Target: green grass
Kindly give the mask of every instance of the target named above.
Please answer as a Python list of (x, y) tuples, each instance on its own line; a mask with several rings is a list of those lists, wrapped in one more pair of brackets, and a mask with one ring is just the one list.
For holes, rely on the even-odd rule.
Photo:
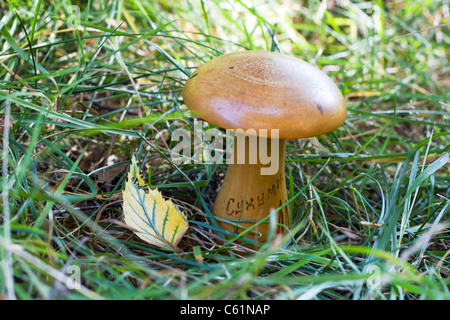
[[(2, 128), (2, 210), (0, 218), (0, 298), (35, 299), (315, 299), (399, 299), (403, 300), (450, 299), (449, 181), (450, 111), (448, 47), (450, 42), (448, 1), (343, 1), (341, 5), (323, 5), (321, 1), (174, 1), (170, 0), (48, 1), (8, 0), (0, 5), (0, 112)], [(345, 124), (332, 133), (310, 139), (287, 141), (286, 176), (294, 224), (289, 235), (263, 245), (253, 253), (215, 235), (209, 212), (227, 165), (216, 166), (200, 164), (173, 165), (170, 156), (170, 133), (178, 127), (192, 128), (194, 116), (185, 106), (180, 93), (187, 78), (201, 63), (224, 53), (251, 49), (280, 51), (317, 65), (336, 81), (345, 96), (349, 110)], [(131, 155), (135, 154), (147, 181), (173, 199), (187, 215), (191, 226), (179, 245), (183, 253), (173, 253), (147, 245), (121, 225), (121, 196)], [(83, 287), (72, 290), (66, 285), (79, 272)]]

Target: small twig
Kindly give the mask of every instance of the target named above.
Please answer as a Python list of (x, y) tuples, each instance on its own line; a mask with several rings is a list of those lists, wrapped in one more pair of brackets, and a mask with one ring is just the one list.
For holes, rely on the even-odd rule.
[(408, 33), (404, 35), (399, 36), (391, 38), (389, 41), (393, 41), (398, 39), (419, 33), (420, 33), (433, 29), (443, 27), (450, 26), (450, 23), (446, 23), (448, 24), (441, 24), (434, 26), (426, 28), (416, 31)]

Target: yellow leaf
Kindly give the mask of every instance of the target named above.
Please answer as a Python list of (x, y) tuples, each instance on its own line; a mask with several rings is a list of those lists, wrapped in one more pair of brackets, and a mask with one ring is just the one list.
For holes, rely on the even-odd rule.
[(132, 182), (133, 178), (135, 178), (138, 180), (139, 184), (139, 186), (143, 186), (145, 185), (145, 181), (142, 178), (139, 171), (139, 166), (138, 168), (137, 164), (134, 154), (132, 158), (132, 163), (130, 167), (130, 171), (128, 175), (128, 182)]
[[(146, 184), (140, 175), (139, 170), (133, 155), (130, 170), (123, 195), (123, 206), (124, 222), (133, 229), (137, 236), (148, 243), (163, 248), (178, 251), (177, 245), (188, 228), (188, 223), (184, 214), (174, 205), (170, 199), (165, 200), (162, 195), (158, 190), (148, 188), (148, 193), (138, 187)], [(133, 183), (134, 177), (138, 180), (139, 186)]]

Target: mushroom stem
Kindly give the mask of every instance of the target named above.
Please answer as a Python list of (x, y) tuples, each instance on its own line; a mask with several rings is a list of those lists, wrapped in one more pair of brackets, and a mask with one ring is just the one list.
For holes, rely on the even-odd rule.
[[(268, 216), (272, 209), (276, 209), (287, 202), (287, 196), (285, 176), (285, 139), (275, 139), (259, 137), (253, 141), (258, 141), (252, 144), (252, 139), (243, 146), (239, 142), (237, 135), (234, 140), (233, 155), (234, 163), (230, 164), (223, 183), (215, 201), (212, 214), (221, 218), (218, 222), (219, 226), (224, 229), (235, 233), (239, 233)], [(270, 229), (270, 217), (243, 236), (261, 242), (266, 242)], [(290, 226), (290, 218), (288, 205), (277, 211), (277, 226), (274, 230), (276, 234), (281, 233), (285, 230), (282, 225)], [(273, 170), (272, 174), (261, 174), (262, 170), (273, 169), (273, 165), (278, 165), (277, 170)], [(271, 161), (266, 164), (261, 163), (261, 155), (266, 154)], [(239, 162), (239, 157), (245, 156), (245, 163)], [(251, 164), (252, 157), (256, 159), (256, 163)], [(266, 146), (267, 153), (260, 148)], [(223, 219), (229, 220), (227, 222), (221, 221)]]

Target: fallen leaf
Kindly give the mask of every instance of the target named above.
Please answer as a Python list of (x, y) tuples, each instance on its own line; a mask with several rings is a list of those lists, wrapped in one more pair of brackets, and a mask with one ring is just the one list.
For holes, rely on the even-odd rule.
[(99, 171), (95, 174), (98, 178), (96, 182), (99, 184), (102, 183), (106, 183), (111, 184), (115, 178), (125, 170), (128, 165), (126, 163), (122, 164), (108, 167)]
[[(151, 189), (147, 187), (148, 193), (138, 187), (146, 185), (140, 174), (134, 155), (123, 195), (123, 206), (124, 222), (133, 229), (138, 237), (150, 244), (175, 251), (180, 251), (177, 246), (189, 226), (185, 214), (174, 205), (170, 199), (165, 200), (160, 192), (156, 189)], [(138, 184), (134, 183), (137, 179)]]

